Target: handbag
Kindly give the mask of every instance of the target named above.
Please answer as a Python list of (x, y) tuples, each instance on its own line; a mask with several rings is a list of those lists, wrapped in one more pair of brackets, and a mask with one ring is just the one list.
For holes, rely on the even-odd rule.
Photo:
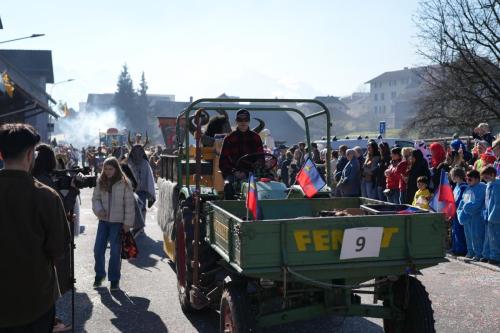
[(126, 232), (122, 232), (121, 238), (122, 242), (121, 258), (124, 259), (131, 259), (136, 258), (139, 252), (136, 242), (131, 232), (130, 231)]

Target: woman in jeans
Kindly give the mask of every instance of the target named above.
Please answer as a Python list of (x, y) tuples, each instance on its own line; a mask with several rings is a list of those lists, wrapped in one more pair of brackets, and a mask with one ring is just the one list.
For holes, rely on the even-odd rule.
[(108, 279), (111, 285), (110, 290), (118, 290), (119, 286), (121, 262), (121, 230), (127, 232), (134, 223), (135, 213), (135, 202), (132, 187), (122, 170), (117, 159), (113, 157), (106, 159), (103, 165), (103, 170), (94, 189), (92, 199), (92, 208), (99, 221), (94, 249), (95, 265), (95, 277), (94, 288), (100, 287), (106, 276), (105, 263), (105, 253), (108, 241), (110, 244), (110, 255), (108, 271)]
[(366, 158), (363, 164), (362, 170), (361, 185), (361, 196), (364, 197), (373, 199), (377, 199), (377, 187), (375, 181), (375, 171), (378, 166), (380, 159), (380, 154), (377, 143), (374, 141), (369, 141), (367, 148), (367, 153)]

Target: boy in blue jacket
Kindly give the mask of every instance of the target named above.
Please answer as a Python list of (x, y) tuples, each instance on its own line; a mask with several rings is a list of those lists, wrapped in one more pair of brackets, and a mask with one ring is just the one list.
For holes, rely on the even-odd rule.
[(467, 171), (466, 178), (468, 186), (465, 190), (461, 201), (457, 210), (457, 216), (459, 221), (464, 227), (467, 246), (467, 258), (473, 258), (474, 261), (480, 261), (483, 256), (483, 252), (485, 229), (485, 222), (483, 218), (483, 212), (485, 201), (486, 184), (480, 182), (480, 176), (479, 172), (475, 170)]
[(487, 228), (484, 248), (490, 264), (496, 265), (500, 265), (500, 179), (496, 179), (497, 173), (495, 167), (489, 166), (483, 169), (481, 173), (483, 180), (487, 182), (485, 201), (486, 210)]

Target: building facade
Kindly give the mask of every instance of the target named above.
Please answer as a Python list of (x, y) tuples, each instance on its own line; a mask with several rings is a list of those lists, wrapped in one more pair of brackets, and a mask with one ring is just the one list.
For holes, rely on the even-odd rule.
[(402, 70), (386, 72), (370, 80), (366, 83), (370, 84), (369, 107), (376, 121), (385, 121), (388, 128), (402, 128), (405, 121), (415, 115), (416, 109), (415, 104), (420, 93), (423, 88), (423, 81), (420, 75), (424, 67), (410, 68), (406, 67)]

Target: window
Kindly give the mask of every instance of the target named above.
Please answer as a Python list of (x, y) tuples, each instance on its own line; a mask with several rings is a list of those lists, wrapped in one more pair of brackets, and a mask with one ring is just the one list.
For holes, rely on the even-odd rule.
[(374, 113), (377, 114), (378, 110), (378, 106), (375, 106), (374, 109)]
[(382, 113), (385, 114), (386, 112), (386, 107), (384, 104), (382, 107)]
[(395, 99), (397, 95), (395, 91), (394, 91), (392, 92), (391, 93), (391, 98), (394, 99)]
[(378, 99), (378, 94), (374, 94), (374, 100), (377, 101)]
[(383, 102), (384, 98), (384, 93), (381, 93), (380, 96), (380, 100), (382, 100)]

